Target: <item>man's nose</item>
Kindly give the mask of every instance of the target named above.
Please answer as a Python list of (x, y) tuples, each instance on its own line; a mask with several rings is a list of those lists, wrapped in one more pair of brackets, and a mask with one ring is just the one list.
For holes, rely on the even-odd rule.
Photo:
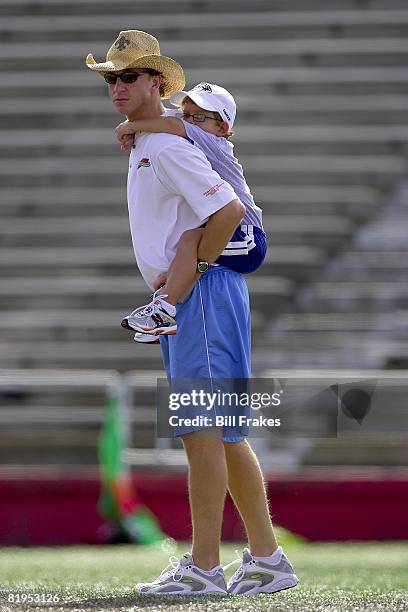
[(116, 92), (122, 92), (127, 90), (127, 85), (119, 78), (117, 78), (117, 80), (115, 84), (113, 86), (113, 91)]

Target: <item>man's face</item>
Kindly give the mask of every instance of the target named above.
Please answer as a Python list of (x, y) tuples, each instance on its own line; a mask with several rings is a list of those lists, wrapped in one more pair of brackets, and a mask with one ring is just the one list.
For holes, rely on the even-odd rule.
[[(109, 94), (116, 109), (120, 113), (130, 118), (136, 118), (152, 101), (154, 97), (159, 97), (158, 92), (160, 84), (160, 77), (143, 73), (132, 83), (124, 83), (119, 77), (115, 84), (108, 84)], [(142, 73), (144, 68), (134, 69), (128, 69), (114, 74), (118, 75), (129, 73)]]

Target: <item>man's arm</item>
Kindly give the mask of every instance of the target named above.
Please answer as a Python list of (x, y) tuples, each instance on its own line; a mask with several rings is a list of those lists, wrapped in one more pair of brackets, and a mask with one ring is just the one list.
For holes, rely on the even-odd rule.
[(233, 234), (236, 228), (240, 223), (245, 214), (246, 209), (239, 199), (234, 199), (222, 208), (211, 215), (208, 220), (203, 232), (198, 248), (198, 258), (213, 263), (220, 255)]

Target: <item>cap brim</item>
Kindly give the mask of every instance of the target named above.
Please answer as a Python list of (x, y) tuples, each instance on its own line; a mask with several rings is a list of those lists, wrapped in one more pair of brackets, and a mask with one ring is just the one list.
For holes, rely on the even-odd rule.
[(189, 95), (188, 92), (184, 91), (177, 91), (170, 96), (169, 100), (172, 105), (176, 107), (180, 107), (182, 102), (185, 97)]

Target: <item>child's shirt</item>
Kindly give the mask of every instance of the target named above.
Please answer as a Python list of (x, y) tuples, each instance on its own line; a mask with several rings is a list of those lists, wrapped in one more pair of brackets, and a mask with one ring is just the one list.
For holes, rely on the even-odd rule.
[(200, 149), (201, 149), (206, 156), (212, 167), (220, 176), (224, 180), (231, 186), (241, 201), (246, 207), (246, 213), (241, 223), (258, 227), (263, 229), (262, 220), (262, 210), (255, 204), (254, 200), (244, 176), (243, 169), (241, 165), (233, 153), (234, 146), (230, 141), (223, 137), (219, 137), (205, 131), (199, 127), (184, 120), (181, 112), (166, 109), (166, 116), (174, 116), (182, 120), (189, 140)]

